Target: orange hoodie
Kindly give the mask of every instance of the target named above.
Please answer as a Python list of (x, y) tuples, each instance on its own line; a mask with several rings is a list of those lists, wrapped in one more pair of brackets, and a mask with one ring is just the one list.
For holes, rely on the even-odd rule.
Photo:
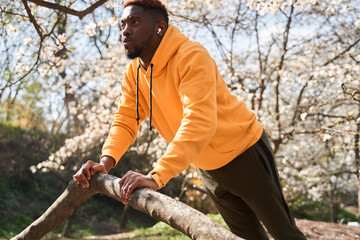
[[(164, 186), (168, 181), (186, 169), (189, 164), (193, 164), (201, 169), (210, 170), (222, 167), (251, 146), (260, 138), (263, 130), (254, 113), (248, 110), (243, 102), (238, 101), (237, 97), (230, 92), (218, 71), (216, 64), (204, 47), (198, 43), (191, 41), (176, 28), (170, 24), (165, 34), (151, 61), (152, 66), (146, 70), (141, 66), (138, 72), (139, 59), (135, 59), (126, 67), (122, 87), (122, 97), (107, 139), (103, 147), (102, 154), (113, 157), (117, 163), (129, 146), (133, 143), (139, 128), (137, 121), (137, 110), (141, 123), (150, 113), (150, 76), (152, 80), (152, 123), (161, 135), (169, 144), (164, 155), (158, 160), (155, 168), (150, 172), (160, 187)], [(136, 86), (137, 76), (139, 81), (138, 96), (138, 111), (136, 100)]]

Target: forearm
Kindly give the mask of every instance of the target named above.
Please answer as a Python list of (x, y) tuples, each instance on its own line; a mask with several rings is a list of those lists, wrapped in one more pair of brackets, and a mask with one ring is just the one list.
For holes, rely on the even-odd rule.
[(115, 159), (110, 156), (104, 155), (106, 156), (102, 156), (100, 160), (100, 164), (102, 164), (108, 173), (115, 165)]

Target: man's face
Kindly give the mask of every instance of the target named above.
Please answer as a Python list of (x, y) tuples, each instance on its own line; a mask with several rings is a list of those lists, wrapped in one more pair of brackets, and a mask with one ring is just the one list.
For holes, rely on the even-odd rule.
[(123, 12), (121, 23), (123, 39), (123, 43), (125, 48), (126, 54), (128, 58), (133, 59), (137, 57), (145, 57), (148, 53), (149, 46), (153, 43), (154, 34), (155, 30), (155, 26), (153, 18), (149, 11), (145, 11), (142, 7), (134, 5), (130, 5), (125, 8)]

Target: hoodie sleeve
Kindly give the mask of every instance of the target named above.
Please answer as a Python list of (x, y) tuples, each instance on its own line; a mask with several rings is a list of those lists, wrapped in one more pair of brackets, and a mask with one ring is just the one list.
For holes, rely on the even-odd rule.
[(181, 123), (174, 138), (169, 144), (165, 153), (157, 162), (157, 166), (149, 173), (153, 175), (159, 186), (163, 186), (173, 177), (177, 175), (187, 168), (190, 163), (197, 158), (212, 138), (215, 133), (217, 126), (216, 84), (217, 74), (217, 68), (214, 61), (205, 49), (198, 48), (194, 50), (186, 49), (183, 51), (177, 64), (180, 81), (179, 84), (179, 92), (183, 108), (183, 115)]
[(121, 88), (122, 94), (119, 104), (118, 110), (115, 114), (115, 117), (112, 124), (110, 129), (109, 134), (103, 146), (102, 151), (102, 156), (106, 155), (114, 158), (117, 164), (119, 160), (133, 142), (138, 132), (141, 123), (145, 118), (145, 114), (139, 105), (139, 114), (140, 116), (139, 125), (137, 124), (136, 115), (136, 97), (135, 90), (132, 88), (129, 77), (127, 73), (125, 73)]

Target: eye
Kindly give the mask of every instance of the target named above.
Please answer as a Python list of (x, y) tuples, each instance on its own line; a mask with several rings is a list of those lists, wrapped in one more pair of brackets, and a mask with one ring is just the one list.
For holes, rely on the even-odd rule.
[(138, 23), (138, 20), (133, 20), (130, 22), (134, 25)]

